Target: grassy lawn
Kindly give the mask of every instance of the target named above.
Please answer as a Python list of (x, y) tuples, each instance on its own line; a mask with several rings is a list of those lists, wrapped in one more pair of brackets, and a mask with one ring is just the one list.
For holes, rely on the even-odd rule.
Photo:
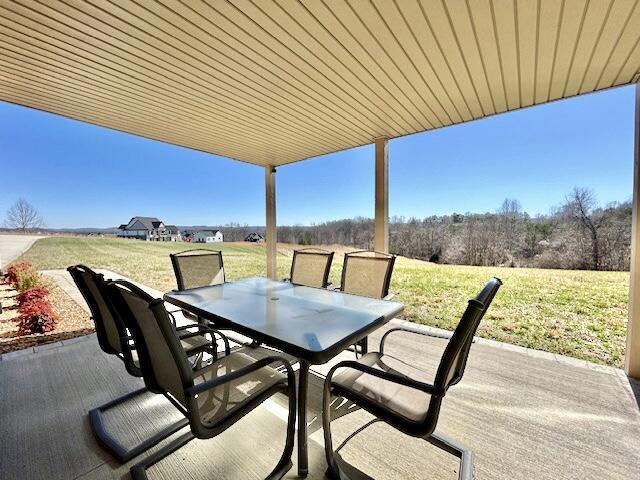
[[(440, 265), (399, 257), (394, 272), (391, 291), (397, 294), (396, 299), (406, 305), (404, 317), (411, 321), (449, 329), (454, 328), (469, 298), (475, 295), (490, 276), (499, 276), (505, 283), (480, 327), (479, 336), (615, 366), (622, 367), (625, 346), (629, 275), (623, 272), (596, 272)], [(97, 268), (107, 268), (163, 291), (175, 288), (175, 281), (168, 254), (190, 248), (188, 244), (145, 242), (119, 239), (72, 237), (53, 237), (39, 240), (20, 260), (29, 261), (39, 269), (57, 269), (80, 263)], [(264, 245), (237, 243), (226, 243), (214, 246), (223, 251), (227, 281), (266, 273)], [(288, 273), (292, 252), (290, 246), (282, 245), (279, 249), (279, 272), (283, 276)], [(334, 261), (330, 278), (338, 282), (342, 265), (340, 252)], [(343, 246), (335, 249), (344, 251)]]

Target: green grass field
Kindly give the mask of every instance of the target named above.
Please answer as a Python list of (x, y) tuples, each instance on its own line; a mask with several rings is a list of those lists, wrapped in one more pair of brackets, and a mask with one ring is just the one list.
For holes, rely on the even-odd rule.
[[(391, 290), (406, 307), (404, 318), (416, 322), (448, 329), (454, 328), (469, 298), (475, 295), (490, 276), (497, 276), (505, 282), (479, 330), (479, 336), (615, 366), (622, 366), (625, 346), (629, 275), (623, 272), (601, 272), (439, 265), (399, 257), (393, 276)], [(97, 268), (107, 268), (163, 291), (175, 288), (174, 277), (168, 254), (193, 247), (183, 243), (156, 243), (108, 238), (52, 237), (39, 240), (20, 260), (29, 261), (39, 269), (57, 269), (80, 263)], [(253, 275), (266, 275), (264, 245), (231, 243), (214, 245), (223, 251), (227, 281)], [(290, 246), (279, 246), (279, 272), (283, 277), (288, 273), (292, 254)], [(332, 281), (338, 282), (342, 265), (341, 246), (330, 273)]]

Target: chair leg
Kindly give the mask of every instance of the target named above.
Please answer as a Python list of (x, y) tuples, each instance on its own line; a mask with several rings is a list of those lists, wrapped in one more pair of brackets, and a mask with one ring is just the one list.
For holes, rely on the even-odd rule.
[(189, 431), (151, 455), (145, 458), (140, 462), (131, 467), (130, 472), (133, 480), (148, 480), (146, 470), (185, 445), (195, 438), (193, 434)]
[[(333, 448), (330, 428), (331, 416), (330, 408), (331, 396), (331, 390), (326, 381), (323, 392), (323, 405), (322, 416), (326, 459), (328, 467), (325, 473), (325, 477), (331, 480), (372, 480), (372, 478), (343, 461)], [(341, 445), (338, 450), (343, 446), (351, 439), (374, 423), (382, 421), (378, 419), (374, 419), (361, 427), (350, 435)]]
[[(294, 446), (296, 413), (296, 390), (295, 379), (291, 377), (287, 390), (289, 398), (289, 412), (285, 447), (283, 453), (276, 466), (265, 480), (280, 480), (293, 467), (292, 458)], [(148, 480), (146, 470), (187, 444), (196, 437), (190, 432), (187, 432), (161, 449), (145, 458), (130, 469), (132, 480)]]
[(187, 419), (182, 419), (170, 425), (132, 448), (128, 449), (121, 444), (106, 428), (103, 416), (104, 412), (133, 398), (148, 392), (145, 387), (127, 394), (89, 411), (89, 418), (92, 429), (97, 440), (101, 445), (104, 448), (120, 462), (125, 463), (158, 443), (187, 425), (188, 423)]
[(460, 462), (458, 480), (473, 480), (475, 477), (475, 469), (473, 452), (449, 438), (443, 435), (435, 433), (423, 438), (433, 445), (459, 458)]

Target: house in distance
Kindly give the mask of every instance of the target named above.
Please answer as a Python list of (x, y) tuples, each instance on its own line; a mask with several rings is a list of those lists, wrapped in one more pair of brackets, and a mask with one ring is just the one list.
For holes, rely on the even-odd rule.
[(137, 239), (149, 241), (170, 241), (174, 242), (182, 240), (178, 228), (174, 225), (165, 225), (162, 221), (155, 217), (147, 217), (137, 216), (131, 218), (128, 224), (123, 224), (119, 226), (120, 233), (118, 235), (119, 237)]
[(253, 232), (246, 236), (244, 240), (246, 242), (263, 242), (265, 238), (261, 234)]
[(191, 241), (195, 243), (214, 243), (223, 242), (223, 233), (219, 230), (202, 230), (194, 232), (191, 237)]

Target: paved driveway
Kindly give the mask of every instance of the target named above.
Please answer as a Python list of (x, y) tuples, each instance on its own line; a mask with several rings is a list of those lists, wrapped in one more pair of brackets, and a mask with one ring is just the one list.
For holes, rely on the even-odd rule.
[(35, 241), (40, 238), (44, 238), (41, 236), (27, 235), (0, 234), (0, 268), (8, 264), (21, 255), (24, 251), (28, 250)]

